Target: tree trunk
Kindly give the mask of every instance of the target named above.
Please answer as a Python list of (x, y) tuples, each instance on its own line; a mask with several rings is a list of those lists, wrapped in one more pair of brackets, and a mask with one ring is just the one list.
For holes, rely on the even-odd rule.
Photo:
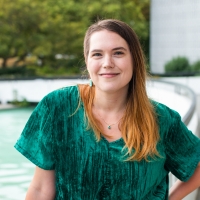
[(25, 60), (25, 59), (27, 55), (27, 53), (24, 53), (24, 54), (20, 56), (18, 60), (14, 62), (14, 66), (17, 66), (20, 61), (23, 61), (24, 64)]
[(6, 66), (7, 62), (7, 58), (3, 58), (2, 68), (4, 69), (8, 66)]

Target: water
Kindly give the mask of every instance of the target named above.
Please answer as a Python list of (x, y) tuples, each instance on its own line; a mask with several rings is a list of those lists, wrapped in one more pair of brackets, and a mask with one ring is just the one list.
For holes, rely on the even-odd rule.
[(0, 200), (20, 200), (25, 199), (25, 195), (28, 187), (32, 178), (34, 170), (34, 165), (31, 163), (24, 157), (13, 147), (21, 132), (23, 128), (33, 109), (30, 108), (26, 109), (20, 109), (4, 110), (0, 111)]

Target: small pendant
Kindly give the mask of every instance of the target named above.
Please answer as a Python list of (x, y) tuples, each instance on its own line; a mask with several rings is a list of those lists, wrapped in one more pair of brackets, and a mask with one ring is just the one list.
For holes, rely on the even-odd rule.
[(109, 124), (108, 129), (111, 129), (111, 126)]

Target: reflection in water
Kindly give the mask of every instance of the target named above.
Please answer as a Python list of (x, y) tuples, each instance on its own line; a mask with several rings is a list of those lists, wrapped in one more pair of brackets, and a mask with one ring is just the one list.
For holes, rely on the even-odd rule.
[(33, 109), (20, 109), (8, 110), (0, 111), (0, 200), (20, 200), (25, 199), (25, 195), (33, 174), (34, 170), (34, 165), (31, 163), (24, 157), (13, 147), (21, 132), (23, 128)]

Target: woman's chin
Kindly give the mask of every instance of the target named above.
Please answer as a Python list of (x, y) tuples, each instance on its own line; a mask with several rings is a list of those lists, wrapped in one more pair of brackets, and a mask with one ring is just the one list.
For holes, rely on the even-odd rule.
[[(105, 87), (96, 87), (96, 88), (99, 92), (111, 94), (112, 93), (121, 92), (122, 91), (122, 87), (124, 91), (125, 90), (127, 89), (123, 87), (109, 86), (110, 87), (107, 86)], [(128, 90), (128, 87), (127, 88)]]

